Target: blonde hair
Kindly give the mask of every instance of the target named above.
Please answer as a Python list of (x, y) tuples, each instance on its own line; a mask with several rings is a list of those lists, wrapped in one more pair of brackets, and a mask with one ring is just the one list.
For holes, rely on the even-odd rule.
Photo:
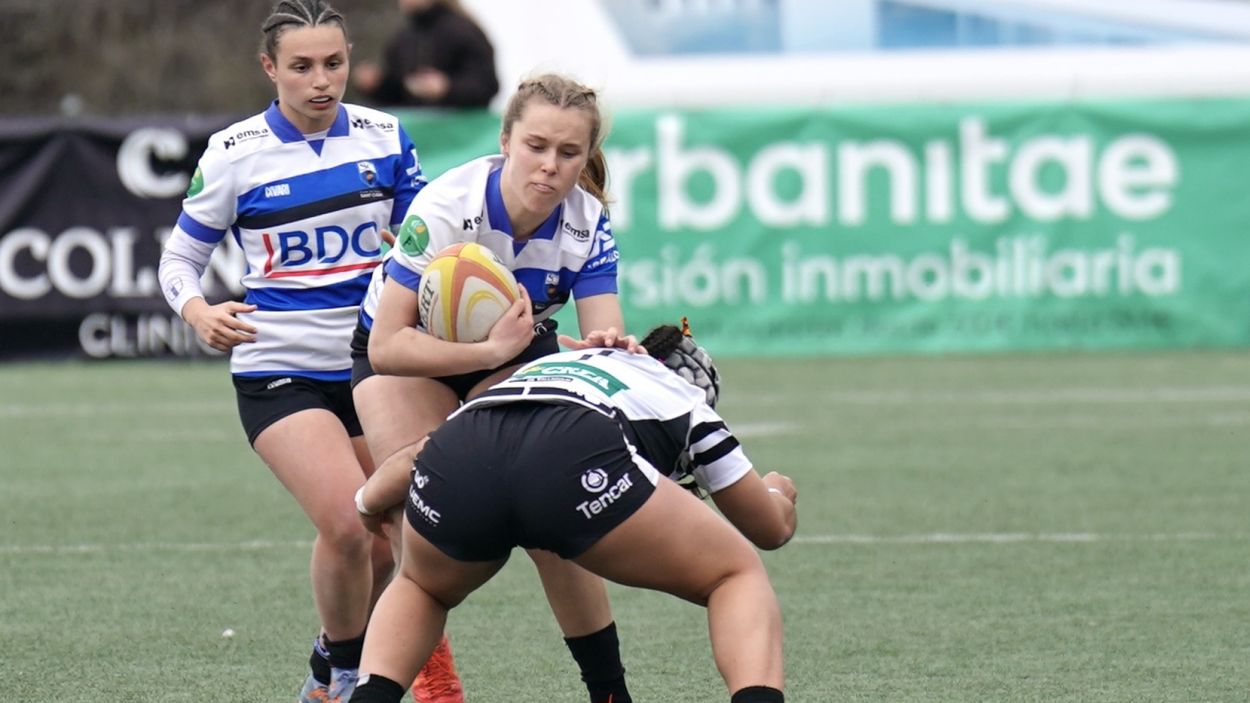
[(539, 99), (553, 106), (563, 109), (576, 109), (585, 112), (590, 118), (590, 153), (586, 165), (579, 176), (578, 184), (606, 206), (608, 202), (607, 190), (608, 168), (601, 144), (606, 136), (596, 91), (570, 78), (557, 74), (548, 73), (525, 79), (519, 85), (516, 92), (509, 100), (503, 113), (501, 133), (505, 139), (510, 135), (514, 125), (530, 102)]

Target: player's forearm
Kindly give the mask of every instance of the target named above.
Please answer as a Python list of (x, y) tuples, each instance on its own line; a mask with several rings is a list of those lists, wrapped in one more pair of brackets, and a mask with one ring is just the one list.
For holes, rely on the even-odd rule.
[(615, 328), (619, 334), (625, 334), (625, 323), (618, 296), (614, 294), (602, 294), (578, 300), (576, 304), (579, 330), (584, 338), (593, 332), (606, 330), (610, 328)]
[(189, 325), (195, 328), (197, 317), (210, 307), (206, 300), (202, 297), (194, 297), (186, 301), (179, 312), (183, 320)]
[(204, 299), (200, 280), (208, 265), (215, 246), (197, 241), (176, 228), (166, 243), (158, 264), (158, 280), (165, 298), (172, 310), (187, 319), (185, 309), (195, 298)]
[(785, 545), (794, 535), (797, 525), (796, 499), (797, 495), (789, 478), (773, 472), (762, 478), (753, 469), (735, 483), (711, 495), (713, 501), (728, 520), (746, 537), (760, 549), (773, 550)]
[(418, 442), (405, 446), (393, 454), (382, 463), (362, 488), (358, 509), (363, 506), (365, 514), (378, 514), (404, 502), (411, 477), (411, 469), (413, 460), (425, 442), (424, 438)]
[(501, 358), (502, 354), (498, 346), (488, 341), (479, 343), (454, 343), (438, 339), (422, 331), (409, 327), (379, 334), (376, 325), (369, 342), (369, 360), (375, 371), (383, 374), (404, 376), (435, 377), (466, 373), (479, 370), (495, 368), (507, 361), (511, 356)]
[(775, 534), (773, 542), (775, 546), (769, 547), (760, 546), (765, 549), (772, 549), (779, 548), (789, 542), (797, 530), (797, 510), (794, 502), (775, 489), (770, 489), (770, 497), (777, 513), (778, 523), (782, 528)]

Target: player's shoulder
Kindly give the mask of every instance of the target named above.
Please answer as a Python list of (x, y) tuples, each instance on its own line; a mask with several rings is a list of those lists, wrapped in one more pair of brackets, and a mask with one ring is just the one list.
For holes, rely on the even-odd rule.
[(341, 103), (342, 107), (347, 112), (348, 124), (352, 136), (369, 138), (388, 139), (395, 138), (401, 131), (401, 125), (399, 120), (396, 116), (378, 109), (350, 103)]
[(559, 236), (560, 248), (566, 252), (587, 261), (595, 258), (593, 269), (608, 262), (598, 260), (606, 253), (616, 251), (610, 225), (603, 203), (580, 186), (576, 186), (563, 201)]
[(487, 181), (491, 172), (502, 166), (502, 158), (497, 156), (489, 156), (475, 159), (450, 169), (430, 182), (418, 194), (415, 201), (424, 210), (453, 213), (458, 217), (463, 213), (479, 213), (485, 196)]
[(612, 240), (611, 229), (604, 203), (580, 186), (576, 186), (564, 200), (561, 227), (561, 237), (564, 249), (589, 257), (602, 252)]
[(265, 113), (260, 113), (238, 121), (211, 135), (204, 153), (210, 158), (231, 162), (250, 154), (277, 140), (265, 117)]
[(645, 354), (634, 353), (620, 348), (591, 348), (593, 349), (562, 351), (542, 358), (562, 363), (575, 362), (582, 365), (594, 367), (609, 372), (632, 374), (632, 378), (636, 380), (640, 377), (648, 379), (655, 378), (665, 378), (671, 373), (663, 363)]
[(650, 377), (665, 378), (671, 373), (663, 363), (650, 355), (631, 352), (623, 349), (613, 348), (610, 353), (603, 355), (606, 363), (617, 365), (626, 366)]
[(598, 229), (602, 220), (606, 226), (606, 208), (601, 201), (581, 186), (577, 184), (563, 200), (564, 216), (565, 221), (575, 226), (587, 226), (591, 234)]
[[(400, 250), (409, 256), (417, 256), (430, 252), (436, 252), (451, 244), (472, 239), (465, 234), (472, 226), (472, 221), (481, 211), (487, 179), (491, 170), (487, 159), (476, 159), (451, 169), (432, 181), (419, 191), (407, 211), (400, 232)], [(412, 234), (404, 238), (405, 233)]]

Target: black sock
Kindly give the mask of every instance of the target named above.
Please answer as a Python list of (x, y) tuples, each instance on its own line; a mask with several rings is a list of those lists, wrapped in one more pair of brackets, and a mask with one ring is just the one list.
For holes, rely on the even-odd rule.
[(359, 667), (364, 639), (363, 633), (358, 637), (342, 641), (334, 642), (324, 638), (324, 644), (328, 654), (328, 661), (332, 667), (340, 669), (354, 669)]
[(314, 679), (320, 683), (328, 686), (331, 682), (331, 666), (329, 660), (329, 655), (323, 644), (322, 638), (320, 635), (315, 639), (313, 648), (309, 660), (309, 665)]
[(731, 699), (731, 703), (784, 703), (784, 693), (777, 689), (766, 686), (751, 686), (739, 690), (732, 695)]
[(368, 674), (360, 679), (350, 700), (351, 703), (399, 703), (405, 693), (405, 689), (398, 683), (385, 677), (375, 674)]
[(632, 703), (624, 678), (625, 671), (621, 662), (619, 644), (615, 622), (599, 631), (588, 635), (572, 638), (565, 638), (565, 642), (581, 671), (581, 677), (590, 695), (590, 703)]

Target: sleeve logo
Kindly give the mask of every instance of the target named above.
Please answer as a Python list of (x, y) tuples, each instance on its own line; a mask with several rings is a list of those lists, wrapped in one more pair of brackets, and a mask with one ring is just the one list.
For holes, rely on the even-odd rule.
[(614, 249), (587, 263), (584, 268), (585, 271), (591, 271), (618, 261), (620, 257), (619, 250)]
[(197, 166), (189, 185), (186, 195), (187, 199), (194, 197), (203, 191), (204, 185), (204, 179), (202, 169)]
[(429, 245), (430, 232), (426, 224), (418, 215), (408, 215), (402, 224), (398, 240), (401, 251), (410, 256), (417, 256), (423, 253)]

